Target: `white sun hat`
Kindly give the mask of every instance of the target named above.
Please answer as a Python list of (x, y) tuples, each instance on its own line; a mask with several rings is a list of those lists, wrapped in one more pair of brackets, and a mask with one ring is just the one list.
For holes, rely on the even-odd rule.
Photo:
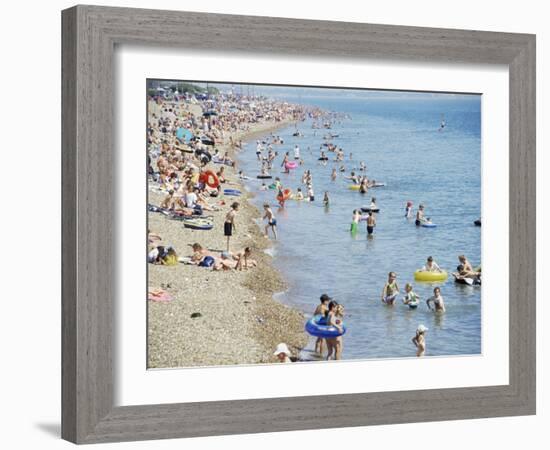
[(291, 354), (286, 344), (285, 343), (282, 343), (278, 344), (274, 353), (274, 355), (280, 355), (278, 354), (283, 353), (286, 354), (288, 357)]
[(422, 324), (420, 324), (417, 328), (417, 332), (424, 332), (430, 330)]

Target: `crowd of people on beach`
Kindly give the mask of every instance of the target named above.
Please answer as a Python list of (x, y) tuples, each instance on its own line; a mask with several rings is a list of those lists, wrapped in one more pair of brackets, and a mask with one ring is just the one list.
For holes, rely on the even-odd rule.
[[(231, 94), (190, 95), (186, 93), (166, 97), (162, 95), (148, 97), (147, 154), (149, 189), (164, 196), (158, 205), (149, 205), (149, 211), (161, 213), (172, 219), (181, 220), (186, 228), (208, 231), (214, 228), (214, 223), (208, 213), (229, 206), (223, 222), (223, 234), (226, 239), (226, 248), (224, 252), (203, 251), (203, 257), (199, 260), (195, 247), (199, 244), (193, 243), (193, 253), (191, 257), (179, 257), (172, 245), (161, 245), (156, 242), (149, 242), (148, 261), (153, 264), (174, 265), (179, 263), (194, 264), (203, 267), (210, 267), (214, 270), (228, 270), (255, 267), (249, 258), (252, 248), (230, 252), (231, 239), (237, 229), (236, 220), (240, 206), (238, 201), (228, 202), (228, 196), (238, 196), (242, 193), (232, 186), (239, 187), (239, 182), (246, 178), (241, 171), (234, 182), (226, 172), (226, 167), (235, 168), (235, 162), (228, 151), (219, 151), (222, 147), (237, 150), (242, 148), (243, 142), (237, 139), (238, 135), (250, 131), (253, 125), (284, 123), (303, 119), (305, 112), (304, 107), (259, 96), (254, 97)], [(276, 223), (273, 217), (273, 228)]]

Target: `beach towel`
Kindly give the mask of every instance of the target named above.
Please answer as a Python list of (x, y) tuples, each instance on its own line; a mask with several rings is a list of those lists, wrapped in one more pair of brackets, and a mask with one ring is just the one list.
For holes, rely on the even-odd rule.
[(156, 289), (152, 289), (148, 291), (148, 300), (156, 302), (170, 302), (174, 299), (173, 298), (168, 292), (162, 289), (158, 288)]

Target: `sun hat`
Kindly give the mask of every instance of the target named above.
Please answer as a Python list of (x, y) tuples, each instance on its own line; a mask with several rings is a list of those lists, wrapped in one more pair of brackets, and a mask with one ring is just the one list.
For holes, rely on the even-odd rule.
[(422, 324), (420, 324), (417, 328), (417, 332), (421, 332), (420, 333), (430, 330)]
[(285, 343), (282, 343), (278, 344), (274, 353), (275, 356), (280, 355), (278, 354), (283, 353), (287, 355), (288, 356), (291, 354), (286, 344)]

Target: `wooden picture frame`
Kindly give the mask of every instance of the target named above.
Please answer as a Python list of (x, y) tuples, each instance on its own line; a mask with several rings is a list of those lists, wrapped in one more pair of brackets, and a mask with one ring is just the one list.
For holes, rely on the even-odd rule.
[[(62, 438), (77, 443), (87, 443), (267, 432), (368, 425), (535, 414), (535, 231), (535, 35), (256, 17), (88, 6), (76, 6), (62, 12), (62, 213)], [(288, 55), (306, 54), (324, 58), (379, 58), (419, 61), (503, 64), (509, 67), (510, 206), (509, 353), (509, 385), (495, 386), (266, 399), (113, 407), (113, 325), (115, 269), (111, 256), (115, 237), (112, 210), (114, 202), (113, 161), (115, 157), (113, 104), (114, 56), (115, 44), (144, 44), (157, 46)], [(330, 401), (330, 412), (322, 406)]]

